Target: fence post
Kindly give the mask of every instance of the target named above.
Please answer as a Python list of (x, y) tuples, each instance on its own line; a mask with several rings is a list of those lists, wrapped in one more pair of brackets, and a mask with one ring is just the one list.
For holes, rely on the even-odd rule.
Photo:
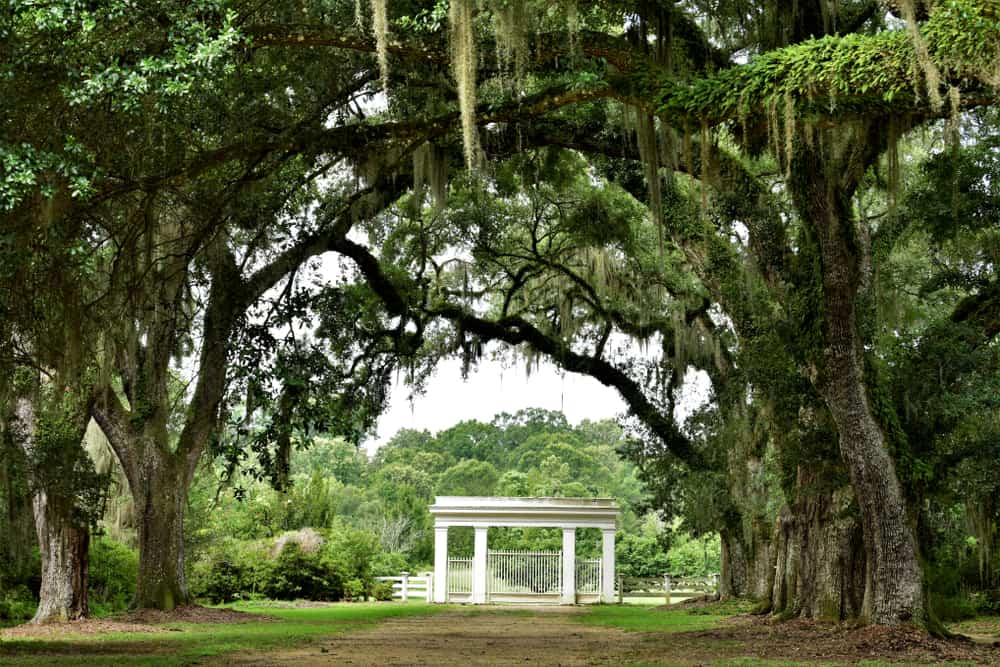
[(715, 588), (715, 592), (717, 596), (720, 592), (720, 573), (716, 573), (712, 575), (713, 577), (713, 581)]
[(401, 571), (401, 598), (403, 602), (408, 602), (408, 585), (409, 573), (406, 571)]
[(623, 577), (620, 573), (617, 577), (618, 591), (618, 600), (619, 604), (623, 604), (624, 594), (623, 581)]
[(671, 579), (670, 575), (664, 575), (664, 587), (666, 602), (667, 606), (672, 603), (671, 592)]
[(433, 589), (434, 579), (434, 575), (432, 572), (427, 574), (426, 578), (426, 582), (425, 601), (429, 603), (432, 602)]

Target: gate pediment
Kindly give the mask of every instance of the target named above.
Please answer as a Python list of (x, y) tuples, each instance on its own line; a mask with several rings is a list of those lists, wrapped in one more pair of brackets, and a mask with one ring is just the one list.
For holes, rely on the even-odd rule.
[(437, 526), (474, 526), (576, 528), (615, 529), (620, 509), (614, 499), (604, 498), (503, 497), (458, 496), (437, 496), (433, 505), (429, 508)]

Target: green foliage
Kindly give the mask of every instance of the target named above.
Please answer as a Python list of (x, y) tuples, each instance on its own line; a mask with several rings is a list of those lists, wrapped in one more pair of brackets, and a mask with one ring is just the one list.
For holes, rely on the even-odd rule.
[(380, 550), (378, 536), (370, 530), (359, 529), (341, 521), (329, 531), (323, 550), (325, 560), (347, 580), (357, 582), (365, 593), (372, 586), (372, 562)]
[(91, 540), (89, 556), (89, 602), (94, 613), (100, 615), (107, 613), (126, 609), (132, 601), (138, 570), (138, 551), (104, 536), (97, 536)]
[(252, 599), (263, 596), (267, 580), (270, 576), (272, 568), (265, 547), (259, 543), (224, 540), (209, 549), (207, 553), (193, 563), (189, 584), (192, 594), (197, 597), (207, 599), (213, 603), (231, 602), (242, 599)]
[(396, 576), (407, 569), (409, 565), (406, 555), (398, 552), (389, 552), (379, 551), (372, 560), (371, 565), (371, 574), (376, 577), (381, 576)]
[(372, 598), (377, 601), (389, 601), (393, 600), (394, 590), (392, 583), (385, 581), (377, 581), (372, 585), (371, 594)]
[(291, 533), (276, 541), (246, 541), (226, 539), (214, 544), (193, 564), (190, 583), (193, 595), (218, 603), (269, 597), (274, 599), (351, 600), (363, 599), (371, 594), (375, 567), (385, 568), (388, 562), (380, 550), (377, 536), (371, 532), (339, 522), (319, 535), (311, 532), (307, 540), (303, 535), (306, 531)]
[(670, 574), (684, 577), (689, 576), (706, 576), (720, 572), (720, 542), (717, 535), (706, 536), (699, 538), (693, 538), (686, 534), (680, 533), (676, 538), (667, 554), (668, 570)]
[(674, 572), (666, 550), (657, 535), (650, 535), (644, 531), (641, 535), (623, 534), (617, 537), (615, 546), (616, 556), (616, 568), (619, 575), (627, 577), (661, 577)]
[(0, 592), (0, 626), (21, 624), (31, 619), (34, 615), (38, 602), (37, 596), (32, 594), (26, 586), (18, 586), (11, 588), (7, 588)]
[[(261, 593), (270, 598), (287, 600), (300, 599), (323, 600), (337, 600), (355, 592), (356, 580), (345, 578), (345, 572), (337, 570), (335, 566), (324, 558), (321, 552), (307, 553), (296, 542), (287, 542), (268, 568)], [(346, 587), (351, 584), (351, 591)]]
[(43, 403), (44, 407), (38, 416), (28, 461), (31, 471), (30, 479), (33, 485), (45, 491), (49, 502), (71, 508), (66, 514), (82, 525), (95, 524), (103, 513), (109, 479), (96, 471), (93, 462), (84, 449), (82, 443), (86, 423), (81, 414), (81, 408), (71, 395), (57, 397)]
[(436, 486), (436, 491), (444, 495), (493, 496), (498, 479), (497, 469), (490, 462), (464, 459), (447, 470), (441, 477)]

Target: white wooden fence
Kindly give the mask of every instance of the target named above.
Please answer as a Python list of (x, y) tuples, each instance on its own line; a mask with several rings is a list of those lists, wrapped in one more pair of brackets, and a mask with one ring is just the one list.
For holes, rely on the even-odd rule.
[(429, 573), (423, 576), (413, 576), (404, 571), (400, 576), (393, 576), (375, 577), (375, 581), (391, 582), (393, 590), (393, 598), (406, 602), (412, 597), (431, 602), (433, 598), (433, 574)]
[(632, 598), (664, 598), (668, 605), (675, 600), (682, 600), (708, 594), (717, 594), (719, 589), (719, 574), (713, 574), (705, 577), (673, 577), (666, 575), (659, 577), (628, 577), (618, 576), (617, 587), (618, 596), (620, 601), (627, 597)]
[(551, 594), (558, 593), (562, 588), (562, 552), (489, 551), (487, 561), (487, 593)]

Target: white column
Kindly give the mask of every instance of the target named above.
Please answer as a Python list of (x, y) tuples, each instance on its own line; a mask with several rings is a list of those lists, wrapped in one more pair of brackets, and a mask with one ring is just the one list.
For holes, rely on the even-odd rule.
[(447, 602), (447, 583), (448, 579), (447, 575), (448, 563), (448, 528), (435, 525), (434, 554), (433, 599), (434, 603), (443, 603)]
[(601, 565), (602, 569), (601, 578), (601, 602), (606, 603), (613, 603), (616, 601), (614, 592), (615, 580), (615, 529), (602, 529), (602, 556)]
[(484, 526), (477, 526), (474, 530), (474, 542), (472, 594), (472, 600), (473, 604), (486, 604), (487, 567), (487, 542), (488, 528)]
[(575, 528), (563, 528), (563, 538), (562, 542), (563, 562), (562, 589), (561, 604), (576, 604), (576, 588), (575, 573), (576, 569), (575, 556)]

